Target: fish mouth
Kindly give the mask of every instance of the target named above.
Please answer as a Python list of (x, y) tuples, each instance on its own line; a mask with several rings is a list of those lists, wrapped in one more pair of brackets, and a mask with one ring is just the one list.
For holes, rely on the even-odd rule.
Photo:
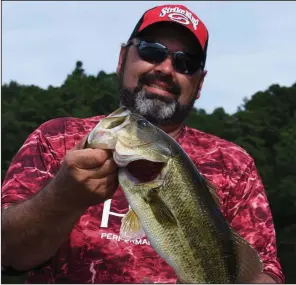
[(138, 152), (134, 148), (128, 147), (119, 139), (117, 142), (115, 149), (113, 153), (113, 157), (114, 161), (129, 179), (135, 183), (145, 183), (154, 181), (154, 180), (162, 178), (163, 174), (163, 170), (167, 164), (170, 156), (163, 155), (159, 153), (149, 154), (149, 152), (145, 153)]
[(140, 183), (144, 183), (151, 182), (157, 179), (159, 179), (166, 164), (165, 162), (156, 162), (145, 159), (139, 159), (128, 163), (125, 169), (126, 175), (127, 173), (129, 177), (133, 182)]

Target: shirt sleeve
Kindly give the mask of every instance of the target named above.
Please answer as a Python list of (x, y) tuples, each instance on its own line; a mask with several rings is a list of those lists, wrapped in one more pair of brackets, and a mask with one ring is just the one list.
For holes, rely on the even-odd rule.
[(244, 238), (257, 250), (264, 264), (264, 272), (275, 278), (278, 283), (284, 283), (284, 277), (280, 263), (277, 255), (276, 236), (272, 215), (268, 200), (260, 177), (253, 160), (252, 160), (244, 172), (231, 195), (226, 213), (228, 219), (233, 229), (239, 233)]
[(51, 146), (47, 139), (42, 133), (42, 125), (30, 134), (13, 159), (9, 167), (2, 185), (2, 208), (5, 208), (9, 206), (20, 202), (26, 200), (34, 195), (46, 185), (56, 172), (58, 168), (57, 162), (51, 150)]

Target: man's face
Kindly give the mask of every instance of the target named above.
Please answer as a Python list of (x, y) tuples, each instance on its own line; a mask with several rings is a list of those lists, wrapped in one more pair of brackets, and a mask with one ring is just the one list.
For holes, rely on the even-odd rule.
[[(178, 124), (184, 120), (188, 115), (199, 95), (199, 90), (201, 87), (205, 72), (200, 69), (192, 75), (184, 74), (177, 72), (174, 67), (172, 61), (172, 57), (168, 56), (165, 60), (159, 63), (150, 63), (140, 58), (136, 47), (132, 46), (122, 49), (117, 70), (120, 78), (120, 99), (121, 103), (133, 111), (142, 115), (152, 122), (158, 125)], [(191, 53), (195, 53), (197, 49), (197, 45), (195, 39), (182, 27), (175, 25), (161, 23), (146, 29), (140, 38), (152, 42), (157, 42), (165, 46), (172, 51), (182, 51)]]

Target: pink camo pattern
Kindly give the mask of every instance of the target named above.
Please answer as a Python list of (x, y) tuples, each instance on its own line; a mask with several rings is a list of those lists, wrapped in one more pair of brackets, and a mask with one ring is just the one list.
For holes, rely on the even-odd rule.
[[(145, 238), (134, 243), (120, 240), (118, 236), (122, 215), (128, 211), (128, 204), (120, 186), (112, 200), (108, 200), (102, 205), (94, 206), (87, 209), (73, 229), (68, 242), (63, 245), (57, 255), (50, 260), (41, 270), (31, 270), (26, 283), (166, 283), (176, 283), (176, 276), (172, 270), (156, 253)], [(216, 137), (185, 126), (178, 140), (184, 149), (195, 163), (201, 173), (216, 185), (222, 202), (222, 212), (233, 228), (237, 231), (257, 249), (264, 263), (264, 270), (276, 278), (279, 283), (284, 283), (284, 278), (281, 266), (277, 257), (275, 232), (271, 213), (261, 180), (257, 172), (253, 159), (241, 148), (231, 143)], [(6, 175), (2, 188), (2, 207), (6, 207), (15, 203), (27, 199), (44, 187), (57, 171), (66, 153), (92, 129), (103, 116), (99, 116), (85, 119), (71, 118), (54, 119), (43, 124), (32, 133), (27, 139), (16, 155)]]

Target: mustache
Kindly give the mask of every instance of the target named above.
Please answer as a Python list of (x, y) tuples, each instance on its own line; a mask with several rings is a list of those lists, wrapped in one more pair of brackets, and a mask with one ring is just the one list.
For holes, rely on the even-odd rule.
[(179, 97), (181, 92), (181, 88), (179, 84), (173, 81), (171, 76), (159, 73), (145, 73), (141, 75), (139, 79), (139, 84), (142, 90), (142, 86), (145, 85), (152, 85), (156, 83), (157, 82), (161, 82), (166, 83), (167, 87), (165, 88), (168, 92), (177, 96), (177, 98)]

